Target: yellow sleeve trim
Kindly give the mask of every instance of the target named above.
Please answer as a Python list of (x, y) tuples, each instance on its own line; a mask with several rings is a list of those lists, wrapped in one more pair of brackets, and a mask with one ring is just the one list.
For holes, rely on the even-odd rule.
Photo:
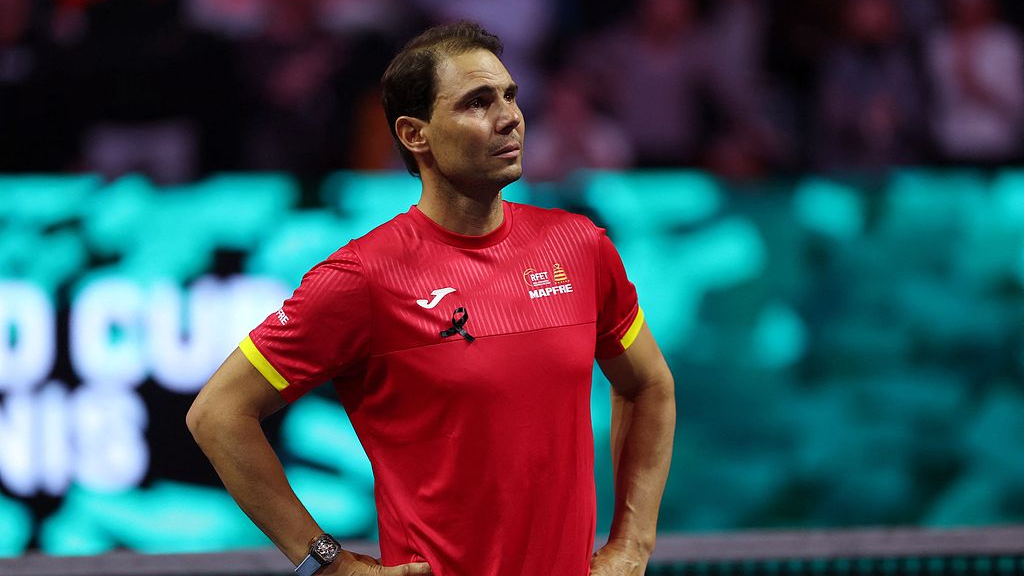
[(638, 307), (638, 312), (632, 324), (624, 336), (620, 341), (624, 350), (628, 350), (638, 336), (644, 323), (644, 314), (642, 309)]
[(252, 364), (267, 380), (273, 387), (279, 391), (284, 390), (289, 384), (285, 378), (268, 362), (254, 344), (248, 335), (239, 345), (240, 350)]

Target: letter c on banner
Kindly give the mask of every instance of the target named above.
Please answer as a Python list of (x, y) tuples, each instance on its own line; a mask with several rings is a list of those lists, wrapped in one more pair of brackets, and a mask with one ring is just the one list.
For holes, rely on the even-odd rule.
[(144, 331), (145, 298), (142, 288), (127, 279), (111, 277), (93, 281), (82, 289), (73, 302), (70, 320), (70, 349), (73, 366), (80, 379), (98, 386), (112, 390), (129, 390), (141, 384), (146, 377), (145, 336)]

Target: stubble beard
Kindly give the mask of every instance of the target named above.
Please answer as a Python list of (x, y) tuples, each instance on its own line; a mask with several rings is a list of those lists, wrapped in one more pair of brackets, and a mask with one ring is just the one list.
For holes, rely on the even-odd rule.
[(464, 174), (455, 174), (446, 177), (454, 192), (471, 197), (477, 200), (486, 201), (500, 193), (505, 187), (519, 180), (523, 173), (520, 155), (520, 161), (487, 174), (482, 174), (478, 171)]

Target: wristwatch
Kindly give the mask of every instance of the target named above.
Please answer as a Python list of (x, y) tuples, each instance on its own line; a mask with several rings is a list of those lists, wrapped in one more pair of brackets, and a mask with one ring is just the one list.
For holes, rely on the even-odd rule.
[(336, 558), (340, 550), (340, 545), (333, 537), (328, 534), (324, 533), (312, 540), (309, 546), (309, 553), (303, 561), (295, 568), (294, 573), (297, 576), (312, 576), (324, 567), (332, 563)]

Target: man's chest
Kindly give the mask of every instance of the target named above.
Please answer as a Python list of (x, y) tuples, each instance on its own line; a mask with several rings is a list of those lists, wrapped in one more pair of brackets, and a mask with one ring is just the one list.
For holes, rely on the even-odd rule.
[(369, 284), (372, 307), (372, 353), (379, 354), (442, 343), (451, 339), (493, 337), (594, 322), (597, 315), (596, 264), (588, 250), (552, 247), (542, 242), (535, 245), (508, 252), (494, 251), (488, 253), (454, 250), (446, 250), (404, 260), (402, 274), (376, 274)]

